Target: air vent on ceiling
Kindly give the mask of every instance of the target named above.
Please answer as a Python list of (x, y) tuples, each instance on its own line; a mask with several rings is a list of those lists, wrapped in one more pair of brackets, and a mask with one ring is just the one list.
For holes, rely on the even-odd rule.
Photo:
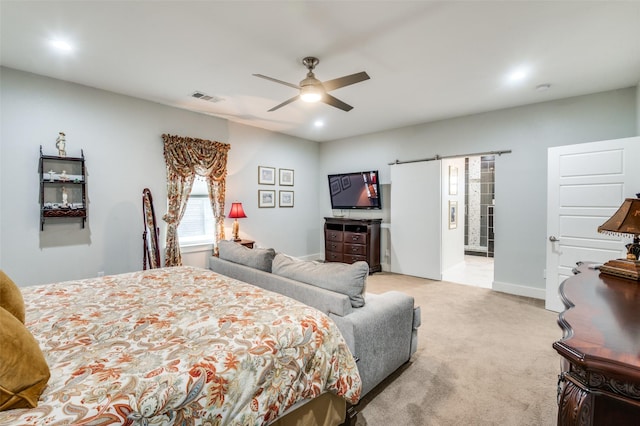
[(191, 96), (195, 98), (214, 103), (216, 103), (224, 100), (225, 99), (219, 97), (208, 95), (202, 92), (198, 91), (195, 91)]

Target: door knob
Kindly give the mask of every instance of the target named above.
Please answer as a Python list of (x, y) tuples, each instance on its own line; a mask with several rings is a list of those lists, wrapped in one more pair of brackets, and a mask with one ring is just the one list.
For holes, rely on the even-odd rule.
[(550, 236), (549, 239), (549, 241), (554, 242), (559, 242), (560, 240), (554, 236)]

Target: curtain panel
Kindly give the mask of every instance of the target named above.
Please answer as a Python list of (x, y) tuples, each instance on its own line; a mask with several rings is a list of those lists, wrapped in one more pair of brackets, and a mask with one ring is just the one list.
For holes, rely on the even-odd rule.
[(230, 145), (221, 142), (163, 134), (164, 152), (167, 174), (168, 210), (163, 219), (167, 224), (167, 235), (165, 253), (165, 266), (182, 266), (182, 261), (177, 230), (186, 208), (190, 192), (196, 175), (205, 177), (208, 185), (209, 197), (215, 223), (215, 242), (225, 238), (224, 231), (224, 203), (226, 186), (225, 182), (227, 173), (227, 158)]

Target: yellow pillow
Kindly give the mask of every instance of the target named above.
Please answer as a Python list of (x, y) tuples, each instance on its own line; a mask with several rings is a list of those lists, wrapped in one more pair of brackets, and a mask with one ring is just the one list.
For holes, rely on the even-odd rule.
[(5, 309), (0, 308), (0, 411), (18, 408), (33, 408), (37, 406), (39, 397), (46, 386), (50, 376), (49, 368), (37, 341), (23, 323)]
[(23, 298), (19, 287), (0, 269), (0, 307), (5, 309), (12, 314), (24, 324), (25, 318), (25, 307)]

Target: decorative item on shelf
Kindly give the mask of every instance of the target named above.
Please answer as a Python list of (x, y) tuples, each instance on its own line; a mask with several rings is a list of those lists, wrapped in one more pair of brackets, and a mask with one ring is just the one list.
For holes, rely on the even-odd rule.
[(48, 172), (49, 176), (49, 182), (54, 182), (55, 176), (53, 176), (57, 173), (56, 172), (52, 170), (51, 170)]
[(67, 156), (66, 155), (66, 144), (65, 133), (63, 132), (59, 132), (59, 134), (56, 140), (56, 146), (58, 150), (58, 156), (63, 157)]
[(69, 207), (68, 196), (68, 192), (66, 188), (64, 187), (61, 188), (62, 198), (62, 207), (65, 208)]
[(638, 193), (636, 198), (626, 198), (623, 203), (613, 216), (602, 225), (598, 227), (598, 232), (618, 236), (629, 236), (633, 237), (633, 242), (626, 245), (627, 251), (626, 259), (614, 259), (607, 262), (600, 267), (601, 272), (607, 274), (640, 281), (640, 238), (640, 193)]
[(63, 170), (59, 177), (59, 180), (63, 182), (65, 182), (69, 181), (69, 178), (66, 172), (66, 170)]
[(243, 209), (242, 203), (234, 202), (231, 207), (228, 217), (234, 219), (232, 233), (234, 241), (240, 241), (239, 234), (239, 227), (238, 218), (245, 218), (247, 217)]

